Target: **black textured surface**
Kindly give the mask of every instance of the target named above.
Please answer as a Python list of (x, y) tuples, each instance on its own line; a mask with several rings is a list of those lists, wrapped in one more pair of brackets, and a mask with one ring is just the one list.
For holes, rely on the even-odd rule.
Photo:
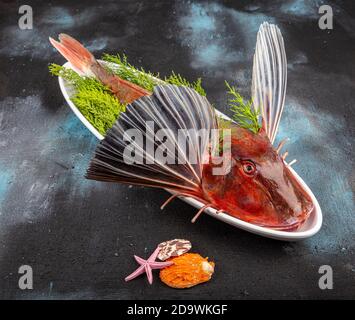
[[(262, 1), (231, 1), (210, 2), (187, 1), (77, 1), (25, 2), (33, 7), (35, 29), (22, 31), (18, 28), (18, 8), (22, 3), (15, 1), (0, 1), (0, 267), (0, 298), (25, 299), (59, 298), (118, 299), (170, 299), (333, 298), (355, 298), (354, 166), (353, 159), (355, 79), (355, 7), (348, 1), (328, 2), (334, 10), (334, 30), (319, 30), (318, 25), (318, 1), (274, 1), (267, 5)], [(258, 25), (265, 20), (279, 24), (285, 40), (289, 74), (287, 100), (279, 138), (289, 136), (293, 142), (289, 147), (290, 154), (301, 162), (295, 168), (314, 191), (323, 209), (324, 223), (322, 230), (313, 238), (297, 243), (284, 243), (255, 236), (204, 216), (194, 225), (189, 222), (196, 210), (180, 201), (175, 201), (161, 212), (159, 207), (169, 194), (163, 191), (88, 181), (82, 177), (97, 142), (69, 110), (60, 92), (57, 80), (47, 73), (48, 62), (65, 62), (50, 46), (47, 39), (61, 32), (69, 33), (82, 41), (98, 56), (104, 52), (125, 52), (133, 63), (164, 75), (174, 70), (191, 79), (202, 76), (211, 103), (227, 113), (224, 80), (238, 85), (242, 94), (249, 96), (252, 58)], [(143, 277), (126, 284), (122, 279), (137, 267), (132, 255), (148, 256), (159, 242), (177, 237), (187, 238), (192, 242), (194, 251), (209, 257), (216, 262), (216, 272), (211, 282), (188, 290), (172, 290), (158, 280), (158, 272), (151, 287)], [(21, 291), (18, 287), (18, 268), (25, 263), (33, 267), (34, 274), (34, 290)], [(334, 273), (334, 289), (322, 291), (318, 286), (318, 268), (324, 264), (332, 266)]]

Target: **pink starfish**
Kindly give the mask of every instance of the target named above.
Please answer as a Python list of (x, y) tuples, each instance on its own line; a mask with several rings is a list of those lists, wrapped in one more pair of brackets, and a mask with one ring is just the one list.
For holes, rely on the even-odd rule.
[(129, 281), (135, 278), (145, 272), (147, 275), (148, 281), (151, 285), (153, 281), (152, 269), (161, 269), (165, 267), (169, 266), (173, 264), (173, 262), (159, 262), (155, 261), (159, 252), (162, 248), (157, 247), (151, 256), (146, 260), (143, 259), (135, 255), (134, 256), (135, 260), (140, 264), (140, 267), (137, 269), (131, 274), (125, 278), (125, 281)]

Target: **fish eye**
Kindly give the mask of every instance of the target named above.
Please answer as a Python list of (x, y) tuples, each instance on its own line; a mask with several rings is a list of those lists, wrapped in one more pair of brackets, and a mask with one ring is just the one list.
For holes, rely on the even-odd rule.
[(256, 171), (256, 167), (254, 163), (252, 161), (246, 160), (248, 161), (242, 161), (242, 167), (245, 174), (249, 176), (253, 176), (254, 175)]

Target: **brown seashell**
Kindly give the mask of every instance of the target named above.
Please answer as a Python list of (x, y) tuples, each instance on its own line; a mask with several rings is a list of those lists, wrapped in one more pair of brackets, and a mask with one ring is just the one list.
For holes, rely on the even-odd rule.
[(164, 261), (172, 257), (179, 256), (187, 252), (191, 249), (192, 246), (190, 241), (183, 239), (174, 239), (172, 240), (166, 241), (159, 244), (158, 247), (161, 249), (158, 255), (158, 259), (162, 260), (160, 261)]

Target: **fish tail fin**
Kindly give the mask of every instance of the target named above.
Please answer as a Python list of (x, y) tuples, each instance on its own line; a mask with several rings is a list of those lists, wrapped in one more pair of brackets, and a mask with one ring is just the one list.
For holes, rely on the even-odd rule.
[(59, 42), (49, 37), (51, 43), (71, 64), (76, 72), (77, 72), (81, 75), (92, 76), (96, 78), (111, 89), (112, 93), (122, 102), (129, 103), (144, 95), (149, 95), (150, 92), (133, 83), (122, 79), (116, 75), (114, 75), (107, 71), (82, 44), (70, 36), (65, 34), (59, 34)]
[(81, 43), (70, 36), (63, 33), (59, 35), (59, 42), (50, 37), (49, 40), (52, 45), (67, 59), (76, 70), (83, 74), (87, 75), (92, 74), (91, 66), (98, 64), (95, 58)]
[(88, 168), (86, 178), (91, 179), (105, 181), (141, 185), (166, 189), (202, 198), (202, 177), (203, 161), (210, 148), (210, 136), (212, 128), (217, 128), (217, 124), (214, 111), (206, 98), (201, 96), (195, 91), (189, 88), (170, 85), (160, 85), (155, 87), (152, 95), (142, 97), (129, 104), (98, 146)]

